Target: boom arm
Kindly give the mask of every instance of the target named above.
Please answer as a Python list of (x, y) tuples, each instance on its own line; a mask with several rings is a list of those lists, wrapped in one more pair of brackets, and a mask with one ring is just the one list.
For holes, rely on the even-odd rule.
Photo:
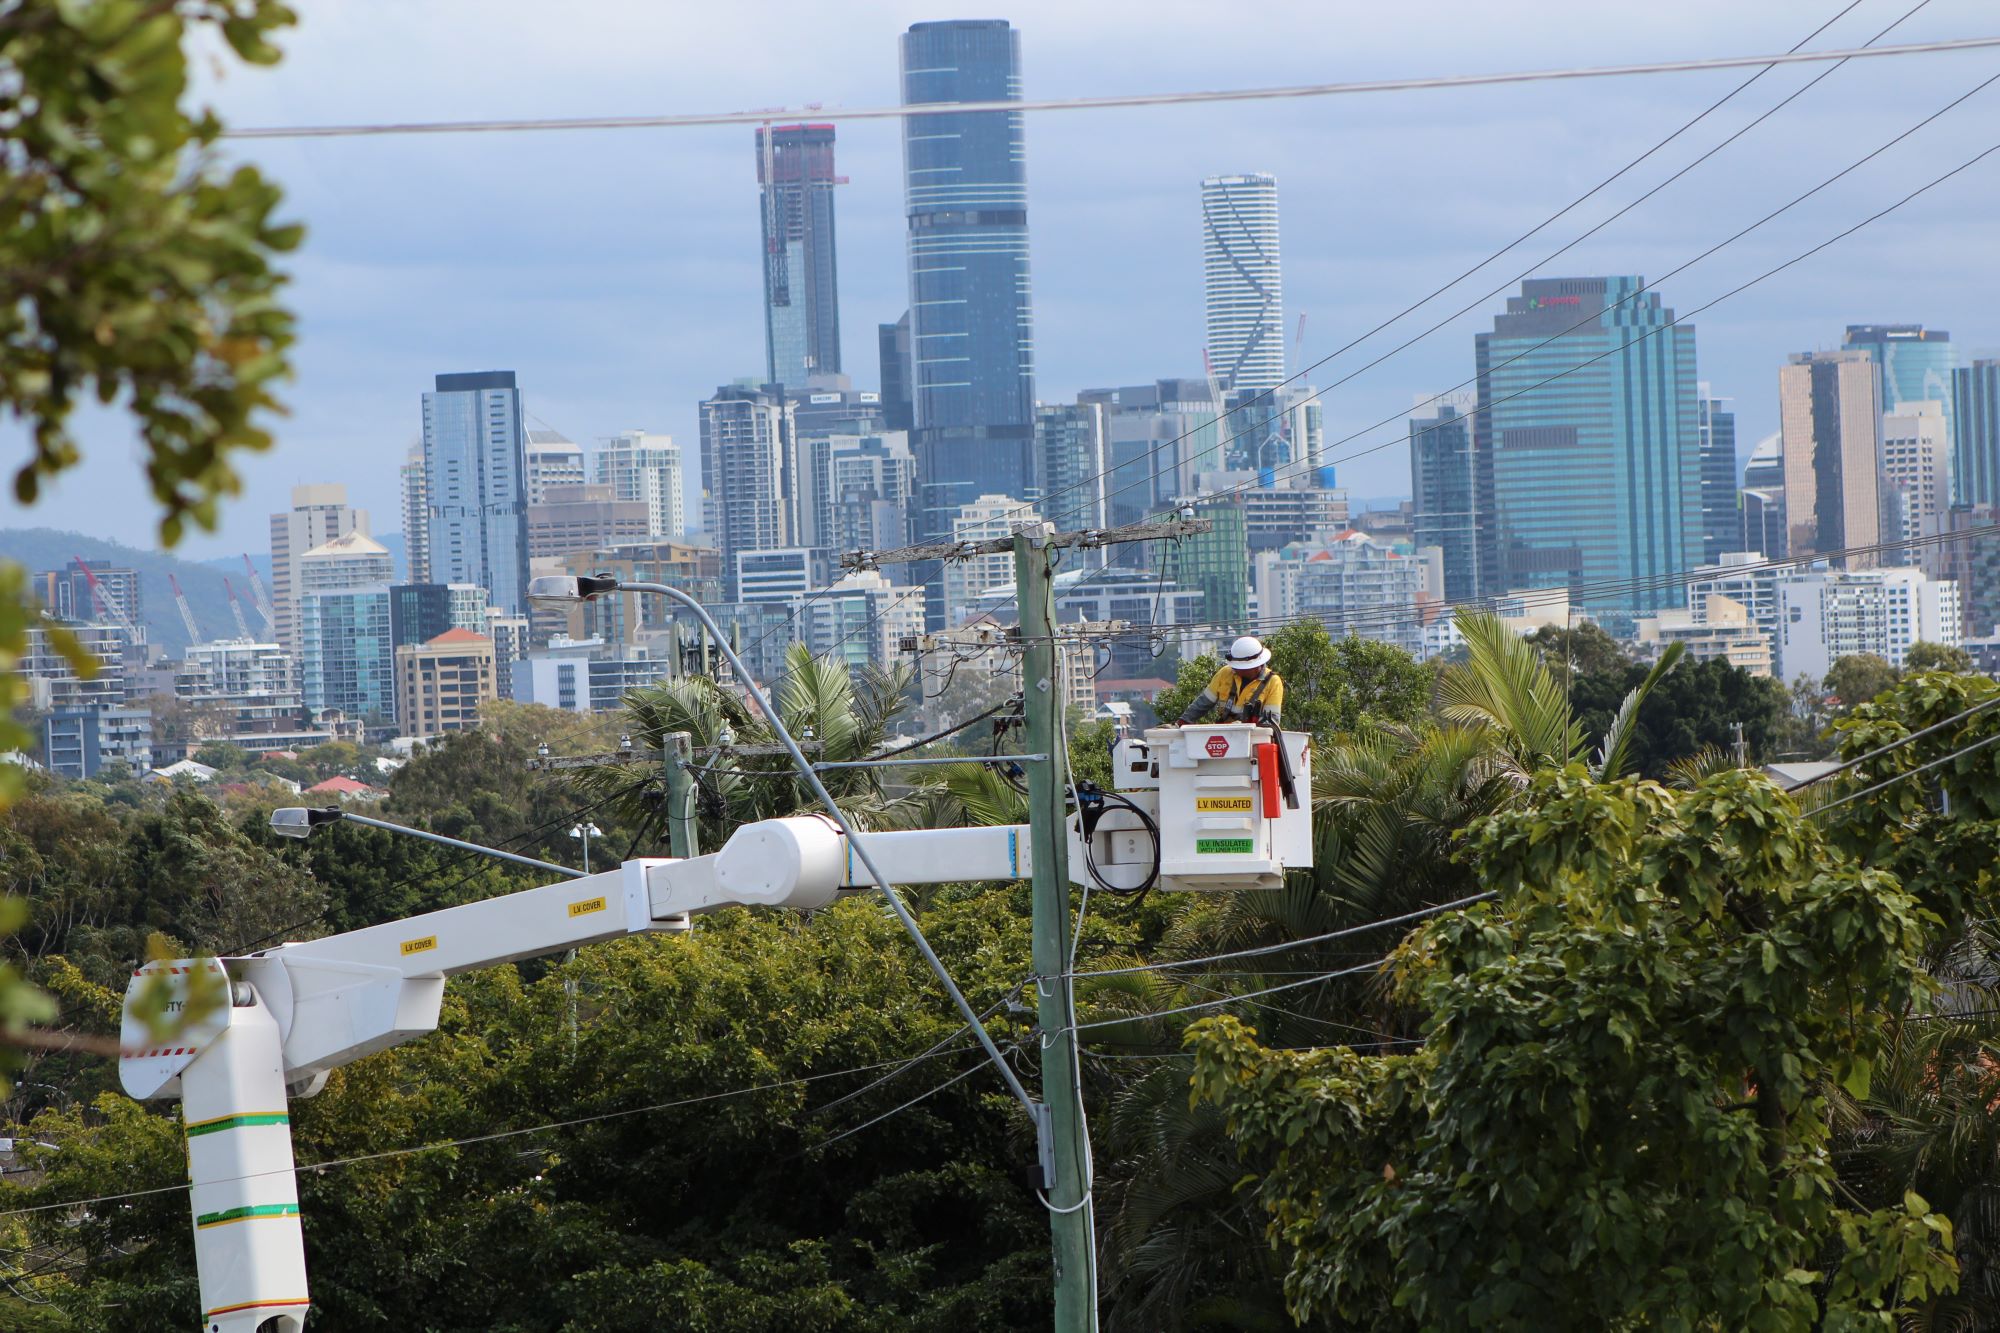
[[(207, 1333), (300, 1333), (309, 1304), (289, 1126), (289, 1099), (317, 1093), (331, 1069), (435, 1030), (447, 976), (653, 930), (687, 930), (689, 914), (740, 904), (815, 910), (866, 879), (840, 832), (816, 817), (792, 817), (742, 826), (718, 853), (686, 860), (637, 859), (605, 872), (241, 957), (151, 964), (135, 973), (127, 990), (120, 1081), (135, 1098), (180, 1097), (184, 1102), (198, 1271)], [(1027, 873), (1025, 828), (975, 828), (861, 835), (880, 864), (902, 883), (1012, 878)], [(230, 1002), (163, 1045), (151, 1038), (139, 1000), (165, 982), (178, 1008), (205, 972), (226, 978)]]

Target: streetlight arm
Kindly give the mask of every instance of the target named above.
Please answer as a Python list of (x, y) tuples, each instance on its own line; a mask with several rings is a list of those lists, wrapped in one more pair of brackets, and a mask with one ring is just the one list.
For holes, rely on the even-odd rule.
[(572, 878), (583, 877), (583, 871), (467, 841), (338, 809), (292, 807), (273, 811), (271, 818), (272, 831), (282, 836), (305, 838), (315, 828), (324, 823), (343, 821), (402, 834), (427, 841)]
[(1001, 1075), (1006, 1086), (1026, 1108), (1040, 1135), (1046, 1119), (1001, 1053), (987, 1029), (928, 942), (905, 902), (878, 866), (867, 845), (838, 806), (784, 724), (778, 712), (709, 612), (689, 593), (666, 584), (642, 582), (622, 583), (612, 578), (575, 578), (573, 596), (586, 597), (619, 590), (663, 596), (688, 608), (705, 627), (758, 706), (804, 778), (844, 836), (852, 855), (861, 862)]

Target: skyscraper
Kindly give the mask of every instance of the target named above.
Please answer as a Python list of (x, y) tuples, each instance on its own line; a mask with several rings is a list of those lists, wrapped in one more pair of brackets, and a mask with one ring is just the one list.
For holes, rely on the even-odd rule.
[(1707, 383), (1698, 386), (1702, 518), (1703, 522), (1703, 563), (1715, 563), (1725, 552), (1740, 549), (1741, 519), (1738, 506), (1738, 477), (1736, 463), (1735, 416), (1723, 406), (1730, 400), (1712, 397)]
[(1408, 424), (1413, 505), (1412, 536), (1415, 547), (1438, 547), (1442, 551), (1446, 601), (1467, 602), (1479, 596), (1479, 515), (1476, 503), (1472, 418), (1464, 413), (1474, 405), (1469, 393), (1455, 402), (1438, 402), (1432, 415), (1411, 417)]
[(1101, 528), (1106, 525), (1107, 457), (1106, 410), (1101, 403), (1039, 405), (1036, 415), (1036, 458), (1041, 510), (1048, 520), (1065, 529)]
[(546, 502), (550, 488), (582, 486), (587, 480), (583, 448), (555, 430), (529, 429), (526, 433), (524, 478), (526, 503), (532, 505)]
[[(919, 469), (913, 536), (923, 541), (947, 537), (961, 506), (989, 493), (1025, 499), (1033, 482), (1033, 361), (1023, 123), (1020, 113), (990, 112), (913, 115), (903, 119), (911, 309), (913, 448)], [(1019, 36), (1004, 19), (915, 23), (901, 39), (902, 100), (906, 107), (938, 102), (1016, 100), (1021, 96)], [(942, 598), (926, 599), (934, 620), (942, 615)]]
[[(1881, 482), (1885, 499), (1883, 539), (1912, 541), (1938, 528), (1949, 509), (1949, 447), (1944, 406), (1930, 399), (1905, 400), (1898, 409), (1883, 413), (1881, 429)], [(1905, 563), (1914, 559), (1917, 553), (1913, 548), (1881, 563)]]
[(1581, 606), (1615, 626), (1682, 602), (1681, 590), (1660, 580), (1700, 565), (1703, 543), (1694, 328), (1679, 323), (1637, 276), (1530, 279), (1475, 344), (1479, 402), (1474, 433), (1475, 467), (1483, 472), (1490, 457), (1491, 519), (1500, 581), (1482, 592), (1571, 586)]
[(1982, 359), (1954, 371), (1953, 418), (1953, 494), (1957, 503), (1975, 506), (2000, 506), (2000, 360)]
[(733, 583), (736, 553), (793, 546), (794, 493), (799, 469), (792, 403), (773, 386), (725, 385), (700, 405), (702, 478), (704, 489), (704, 523), (710, 539), (719, 550), (732, 599), (737, 594)]
[(620, 433), (601, 441), (594, 460), (596, 483), (610, 486), (616, 500), (643, 502), (647, 507), (651, 538), (681, 538), (686, 531), (685, 485), (680, 448), (669, 435), (655, 435), (635, 430)]
[(515, 614), (524, 614), (527, 575), (525, 434), (520, 396), (512, 370), (437, 375), (434, 392), (423, 394), (425, 473), (428, 482), (430, 578), (436, 582), (477, 584), (488, 589), (495, 605)]
[(401, 516), (407, 580), (414, 583), (428, 582), (429, 577), (429, 511), (428, 484), (424, 469), (424, 450), (420, 442), (412, 446), (400, 471)]
[(1947, 331), (1927, 329), (1919, 324), (1891, 324), (1887, 325), (1849, 325), (1845, 331), (1843, 350), (1866, 350), (1875, 361), (1880, 409), (1884, 414), (1903, 411), (1907, 404), (1920, 401), (1938, 402), (1945, 417), (1945, 439), (1949, 439), (1956, 351)]
[(353, 533), (368, 536), (370, 529), (368, 513), (348, 506), (346, 486), (336, 483), (295, 486), (291, 493), (291, 509), (270, 516), (273, 595), (272, 600), (278, 643), (295, 656), (301, 651), (298, 635), (298, 601), (301, 591), (299, 563), (307, 553)]
[(907, 310), (895, 323), (878, 325), (878, 351), (881, 404), (884, 416), (884, 429), (907, 432), (914, 426), (914, 408), (911, 388), (913, 375), (910, 326), (910, 315)]
[(803, 389), (811, 377), (841, 372), (833, 191), (844, 179), (834, 174), (834, 125), (805, 124), (756, 129), (755, 139), (760, 192), (768, 382)]
[(1201, 192), (1207, 351), (1220, 386), (1227, 391), (1271, 389), (1284, 382), (1283, 304), (1276, 180), (1268, 174), (1218, 175), (1203, 179)]
[[(1877, 544), (1881, 533), (1880, 446), (1881, 415), (1875, 362), (1865, 349), (1794, 354), (1780, 371), (1781, 448), (1784, 468), (1784, 509), (1787, 527), (1787, 557), (1796, 559), (1850, 547)], [(1871, 568), (1878, 562), (1872, 554), (1837, 562), (1849, 569)]]

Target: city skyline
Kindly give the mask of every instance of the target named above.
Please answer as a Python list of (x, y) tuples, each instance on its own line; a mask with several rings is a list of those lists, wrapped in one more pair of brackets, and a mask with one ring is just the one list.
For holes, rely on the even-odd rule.
[[(502, 150), (468, 141), (257, 146), (254, 154), (289, 187), (286, 211), (311, 225), (294, 293), (304, 319), (299, 378), (273, 456), (246, 461), (246, 499), (227, 510), (221, 535), (192, 534), (183, 549), (199, 558), (258, 548), (257, 529), (294, 483), (343, 480), (385, 531), (399, 509), (395, 469), (415, 434), (407, 403), (439, 371), (501, 365), (519, 371), (528, 414), (580, 442), (637, 426), (693, 445), (697, 402), (718, 382), (758, 373), (764, 359), (750, 136), (734, 128), (647, 136), (518, 136)], [(1348, 103), (1031, 117), (1038, 397), (1064, 403), (1084, 388), (1201, 373), (1200, 179), (1215, 172), (1270, 171), (1284, 182), (1287, 306), (1309, 316), (1301, 369), (1554, 211), (1732, 86), (1735, 74)], [(1847, 324), (1911, 322), (1953, 330), (1961, 365), (2000, 346), (2000, 330), (1974, 300), (1991, 259), (1955, 239), (1994, 187), (1971, 172), (1918, 207), (1703, 318), (1701, 375), (1734, 404), (1744, 451), (1777, 427), (1770, 368), (1801, 347), (1834, 347)], [(1938, 57), (1914, 81), (1893, 61), (1857, 63), (1546, 272), (1661, 272), (1907, 126), (1975, 80), (1973, 57)], [(1424, 46), (1422, 65), (1446, 71), (1548, 64), (1536, 36), (1559, 25), (1578, 60), (1783, 49), (1825, 17), (1790, 4), (1747, 13), (1704, 5), (1640, 26), (1578, 6), (1525, 30), (1486, 26), (1471, 9)], [(1391, 15), (1358, 20), (1335, 61), (1310, 28), (1274, 50), (1270, 32), (1296, 20), (1280, 7), (1188, 55), (1183, 21), (1132, 32), (1136, 87), (1247, 85), (1414, 69), (1405, 27)], [(842, 127), (841, 274), (845, 367), (858, 385), (874, 387), (874, 331), (905, 308), (899, 139), (893, 125)], [(1686, 309), (1879, 207), (1881, 192), (1961, 158), (1977, 101), (1787, 219), (1662, 287), (1664, 300)], [(726, 81), (702, 74), (674, 90), (691, 105), (893, 101), (895, 36), (926, 13), (910, 8), (838, 24), (837, 51), (776, 52)], [(398, 114), (663, 108), (643, 60), (606, 52), (605, 32), (581, 24), (537, 88), (486, 86), (454, 65), (438, 88), (413, 90)], [(284, 78), (247, 75), (218, 91), (222, 111), (241, 124), (354, 119), (337, 67), (373, 30), (335, 18), (309, 21), (290, 43)], [(1396, 426), (1338, 445), (1354, 429), (1407, 411), (1413, 394), (1466, 379), (1462, 337), (1490, 316), (1497, 298), (1325, 400), (1330, 459), (1402, 433)], [(118, 464), (123, 442), (87, 413), (80, 426), (97, 462), (55, 492), (30, 520), (150, 543), (139, 479)], [(1021, 34), (1026, 84), (1036, 96), (1085, 91), (1100, 74), (1092, 47), (1116, 18), (1026, 5), (1009, 15)], [(699, 186), (699, 208), (565, 209), (560, 226), (540, 221), (544, 204), (637, 149), (667, 164), (678, 194)], [(504, 217), (469, 213), (440, 188), (433, 209), (382, 211), (383, 191), (415, 170), (465, 179), (510, 160), (540, 183)], [(1606, 111), (1590, 133), (1557, 136), (1532, 171), (1498, 170), (1483, 150), (1564, 107)], [(1333, 378), (1509, 276), (1505, 261), (1330, 368)], [(1401, 443), (1342, 467), (1356, 497), (1407, 493), (1407, 458)], [(1808, 76), (1781, 70), (1688, 137), (1704, 148)], [(1451, 216), (1415, 207), (1414, 179), (1451, 152)], [(1941, 5), (1896, 32), (1917, 41), (1963, 28), (1968, 9)], [(1535, 241), (1555, 247), (1629, 197), (1616, 192)], [(423, 18), (403, 17), (398, 30), (418, 55), (444, 40)], [(1879, 16), (1857, 13), (1819, 40), (1864, 41)], [(1772, 158), (1784, 122), (1827, 131)], [(668, 187), (642, 172), (620, 176), (646, 202)], [(1364, 208), (1347, 187), (1362, 168), (1374, 187)], [(681, 15), (673, 32), (697, 37), (705, 20)], [(1508, 260), (1521, 268), (1547, 250), (1531, 243)], [(1334, 155), (1313, 128), (1342, 127)], [(529, 319), (492, 317), (503, 299)]]

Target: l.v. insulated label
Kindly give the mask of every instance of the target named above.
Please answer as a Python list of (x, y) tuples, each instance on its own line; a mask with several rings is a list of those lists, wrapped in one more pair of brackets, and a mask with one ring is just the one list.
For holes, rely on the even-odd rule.
[(1244, 796), (1216, 796), (1196, 798), (1196, 810), (1200, 813), (1216, 812), (1223, 813), (1247, 813), (1253, 811), (1253, 799), (1245, 794)]
[(1248, 855), (1254, 852), (1253, 840), (1249, 838), (1197, 838), (1195, 850), (1199, 854), (1215, 854)]

